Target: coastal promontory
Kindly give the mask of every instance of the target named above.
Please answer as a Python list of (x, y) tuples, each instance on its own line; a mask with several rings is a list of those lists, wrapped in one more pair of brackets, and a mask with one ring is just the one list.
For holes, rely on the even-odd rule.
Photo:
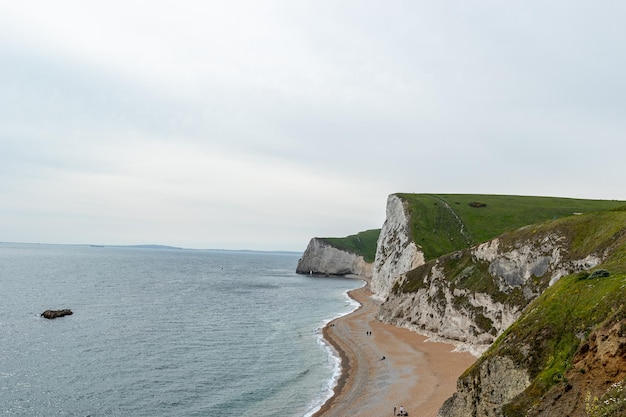
[(356, 275), (371, 279), (374, 254), (378, 237), (380, 230), (369, 230), (343, 238), (312, 238), (297, 265), (296, 272), (302, 274), (329, 275)]
[[(376, 317), (379, 321), (410, 329), (436, 340), (445, 340), (472, 352), (479, 360), (458, 379), (457, 392), (440, 408), (439, 417), (475, 415), (499, 417), (568, 415), (575, 416), (625, 415), (626, 411), (626, 230), (626, 201), (496, 195), (412, 194), (391, 194), (387, 201), (387, 217), (376, 242), (375, 255), (370, 267), (372, 296), (381, 304)], [(298, 266), (299, 272), (333, 274), (362, 273), (355, 251), (339, 248), (322, 239), (313, 239)]]

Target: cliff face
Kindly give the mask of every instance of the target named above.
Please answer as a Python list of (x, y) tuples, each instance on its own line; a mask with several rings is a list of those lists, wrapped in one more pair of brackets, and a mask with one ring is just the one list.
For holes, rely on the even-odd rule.
[(313, 238), (309, 243), (302, 257), (298, 262), (296, 272), (302, 274), (344, 275), (351, 274), (362, 276), (370, 279), (372, 275), (372, 264), (365, 261), (363, 257), (359, 255), (333, 247), (322, 239)]
[[(500, 332), (501, 336), (457, 382), (457, 391), (439, 411), (439, 417), (481, 416), (494, 417), (541, 417), (564, 415), (576, 417), (618, 416), (626, 415), (626, 263), (626, 214), (624, 210), (587, 215), (523, 229), (470, 250), (473, 265), (493, 277), (491, 290), (485, 293), (492, 299), (503, 299), (502, 305), (517, 306), (516, 320)], [(461, 271), (460, 278), (447, 281), (459, 286), (466, 279)], [(479, 313), (488, 316), (485, 302), (480, 307)], [(447, 264), (451, 272), (450, 261), (439, 258), (439, 262)], [(479, 325), (484, 319), (474, 320), (474, 325)]]
[(410, 236), (410, 229), (409, 216), (406, 205), (397, 195), (390, 195), (387, 200), (386, 213), (386, 219), (380, 233), (377, 245), (377, 249), (372, 274), (371, 289), (377, 297), (384, 299), (388, 296), (393, 285), (402, 274), (424, 263), (424, 255)]
[(377, 297), (386, 300), (382, 305), (378, 316), (379, 320), (427, 334), (463, 343), (470, 350), (478, 354), (482, 352), (509, 326), (518, 318), (524, 306), (564, 275), (593, 267), (603, 260), (601, 254), (591, 253), (577, 258), (569, 255), (570, 238), (557, 232), (531, 233), (527, 230), (506, 238), (496, 238), (480, 245), (426, 262), (422, 251), (412, 239), (410, 231), (410, 215), (406, 201), (395, 195), (390, 195), (387, 200), (386, 219), (379, 236), (372, 276), (371, 287)]
[(564, 377), (566, 383), (557, 385), (546, 394), (528, 413), (528, 417), (544, 417), (557, 416), (580, 417), (615, 415), (624, 415), (626, 399), (626, 319), (623, 318), (592, 332), (586, 341), (579, 348), (572, 362), (572, 369), (567, 372)]
[(441, 257), (401, 276), (380, 309), (378, 318), (382, 321), (465, 344), (468, 349), (476, 353), (484, 352), (494, 340), (519, 317), (523, 308), (562, 276), (594, 267), (602, 260), (602, 256), (596, 253), (579, 258), (569, 256), (571, 240), (557, 232), (548, 232), (531, 233), (527, 238), (515, 236), (494, 239), (476, 247)]
[[(439, 413), (441, 417), (480, 416), (508, 417), (561, 415), (582, 416), (610, 415), (585, 412), (591, 408), (619, 402), (620, 411), (626, 412), (626, 214), (626, 208), (599, 209), (595, 212), (579, 201), (557, 200), (558, 216), (545, 200), (530, 198), (523, 201), (495, 196), (479, 196), (480, 203), (473, 203), (475, 197), (390, 195), (387, 201), (386, 220), (378, 237), (374, 264), (368, 264), (360, 257), (313, 238), (298, 266), (299, 273), (352, 274), (371, 276), (371, 288), (375, 296), (383, 300), (378, 315), (379, 320), (460, 344), (481, 357), (458, 381), (456, 394), (445, 403)], [(469, 248), (473, 241), (485, 242)], [(511, 232), (502, 232), (533, 223)], [(588, 214), (572, 216), (586, 210)]]
[(560, 416), (581, 417), (626, 416), (626, 311), (624, 304), (626, 277), (622, 277), (587, 279), (570, 276), (558, 284), (530, 306), (518, 322), (458, 380), (456, 393), (444, 403), (438, 413), (439, 417), (483, 416), (488, 417), (543, 417)]
[(530, 385), (530, 378), (528, 373), (525, 369), (518, 367), (509, 357), (497, 357), (485, 362), (470, 376), (460, 379), (457, 384), (457, 391), (451, 398), (447, 400), (439, 411), (438, 417), (466, 417), (470, 416), (493, 417), (502, 417), (501, 406), (511, 400)]

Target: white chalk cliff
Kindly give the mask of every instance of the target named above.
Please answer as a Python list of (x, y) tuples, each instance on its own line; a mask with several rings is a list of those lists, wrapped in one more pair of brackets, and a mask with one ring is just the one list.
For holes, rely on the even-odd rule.
[[(382, 321), (456, 344), (461, 349), (480, 355), (522, 315), (525, 307), (564, 276), (579, 272), (584, 275), (610, 258), (626, 232), (617, 230), (615, 235), (595, 245), (581, 246), (577, 236), (586, 234), (586, 228), (575, 223), (552, 221), (540, 223), (508, 232), (483, 243), (446, 254), (435, 259), (426, 259), (420, 246), (413, 241), (411, 213), (407, 202), (397, 194), (388, 196), (385, 221), (378, 238), (374, 264), (369, 264), (359, 255), (335, 248), (322, 239), (312, 239), (297, 267), (297, 272), (336, 275), (354, 274), (371, 277), (370, 285), (375, 297), (382, 300), (377, 318)], [(516, 362), (509, 357), (484, 355), (488, 358), (479, 364), (475, 371), (459, 380), (456, 394), (446, 402), (439, 412), (440, 417), (458, 417), (470, 415), (502, 417), (502, 405), (510, 402), (531, 384), (531, 376), (526, 364)]]
[(365, 261), (363, 256), (334, 247), (324, 240), (319, 238), (313, 238), (310, 241), (302, 257), (298, 262), (296, 272), (302, 274), (341, 275), (347, 275), (351, 274), (371, 278), (372, 274), (372, 264)]
[(441, 257), (408, 274), (401, 275), (387, 299), (381, 306), (377, 319), (425, 334), (461, 343), (469, 350), (477, 354), (481, 353), (519, 317), (523, 308), (557, 280), (565, 275), (592, 268), (601, 262), (603, 257), (599, 254), (590, 254), (581, 259), (575, 259), (565, 256), (569, 251), (569, 242), (564, 236), (548, 233), (533, 236), (529, 239), (507, 241), (497, 238), (472, 248)]
[(374, 264), (366, 263), (362, 256), (334, 247), (323, 239), (315, 238), (311, 240), (297, 267), (297, 273), (338, 275), (355, 274), (371, 278), (371, 288), (376, 298), (383, 300), (378, 315), (379, 320), (435, 337), (459, 343), (477, 355), (482, 352), (519, 317), (524, 307), (563, 276), (595, 267), (607, 256), (602, 253), (590, 253), (576, 257), (570, 253), (571, 239), (555, 230), (522, 228), (505, 236), (498, 237), (479, 245), (426, 261), (424, 254), (411, 236), (411, 215), (407, 202), (393, 193), (387, 198), (386, 219), (379, 235)]
[[(410, 231), (411, 220), (406, 201), (396, 195), (390, 195), (387, 200), (386, 219), (378, 239), (377, 250), (372, 272), (371, 288), (376, 297), (384, 300), (377, 319), (428, 335), (459, 343), (476, 354), (483, 352), (495, 339), (519, 317), (524, 306), (564, 275), (592, 268), (601, 262), (603, 255), (592, 253), (578, 260), (568, 256), (570, 242), (565, 237), (554, 233), (532, 234), (528, 237), (507, 239), (496, 238), (482, 244), (426, 262), (422, 251), (412, 239)], [(405, 285), (409, 270), (413, 276), (414, 283)], [(465, 269), (450, 267), (462, 263)]]
[(390, 195), (387, 200), (386, 213), (386, 219), (380, 232), (372, 274), (371, 289), (378, 298), (384, 299), (388, 296), (393, 285), (400, 277), (404, 273), (424, 263), (424, 254), (412, 239), (410, 232), (410, 220), (406, 202), (396, 195)]

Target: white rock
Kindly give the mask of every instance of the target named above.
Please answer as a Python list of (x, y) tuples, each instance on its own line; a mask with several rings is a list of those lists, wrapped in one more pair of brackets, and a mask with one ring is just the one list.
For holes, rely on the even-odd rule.
[(402, 274), (424, 264), (424, 254), (411, 239), (409, 218), (406, 206), (402, 199), (395, 195), (390, 195), (387, 200), (386, 213), (386, 219), (381, 230), (377, 244), (377, 249), (372, 274), (371, 288), (377, 298), (384, 299), (388, 296), (392, 287)]
[(304, 274), (311, 273), (317, 274), (344, 275), (352, 274), (361, 276), (367, 278), (371, 278), (372, 274), (372, 263), (366, 262), (362, 256), (336, 248), (332, 246), (324, 240), (317, 238), (312, 238), (297, 266), (296, 272)]

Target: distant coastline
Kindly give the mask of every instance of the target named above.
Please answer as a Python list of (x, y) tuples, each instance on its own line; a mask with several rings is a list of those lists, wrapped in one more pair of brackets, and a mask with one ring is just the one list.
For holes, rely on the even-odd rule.
[(167, 245), (153, 244), (120, 245), (106, 244), (56, 243), (30, 242), (13, 242), (5, 241), (0, 243), (0, 245), (39, 245), (62, 246), (82, 247), (103, 248), (118, 248), (141, 249), (183, 250), (196, 251), (240, 252), (241, 253), (267, 253), (286, 254), (301, 255), (304, 251), (272, 250), (233, 249), (205, 248), (187, 248)]

